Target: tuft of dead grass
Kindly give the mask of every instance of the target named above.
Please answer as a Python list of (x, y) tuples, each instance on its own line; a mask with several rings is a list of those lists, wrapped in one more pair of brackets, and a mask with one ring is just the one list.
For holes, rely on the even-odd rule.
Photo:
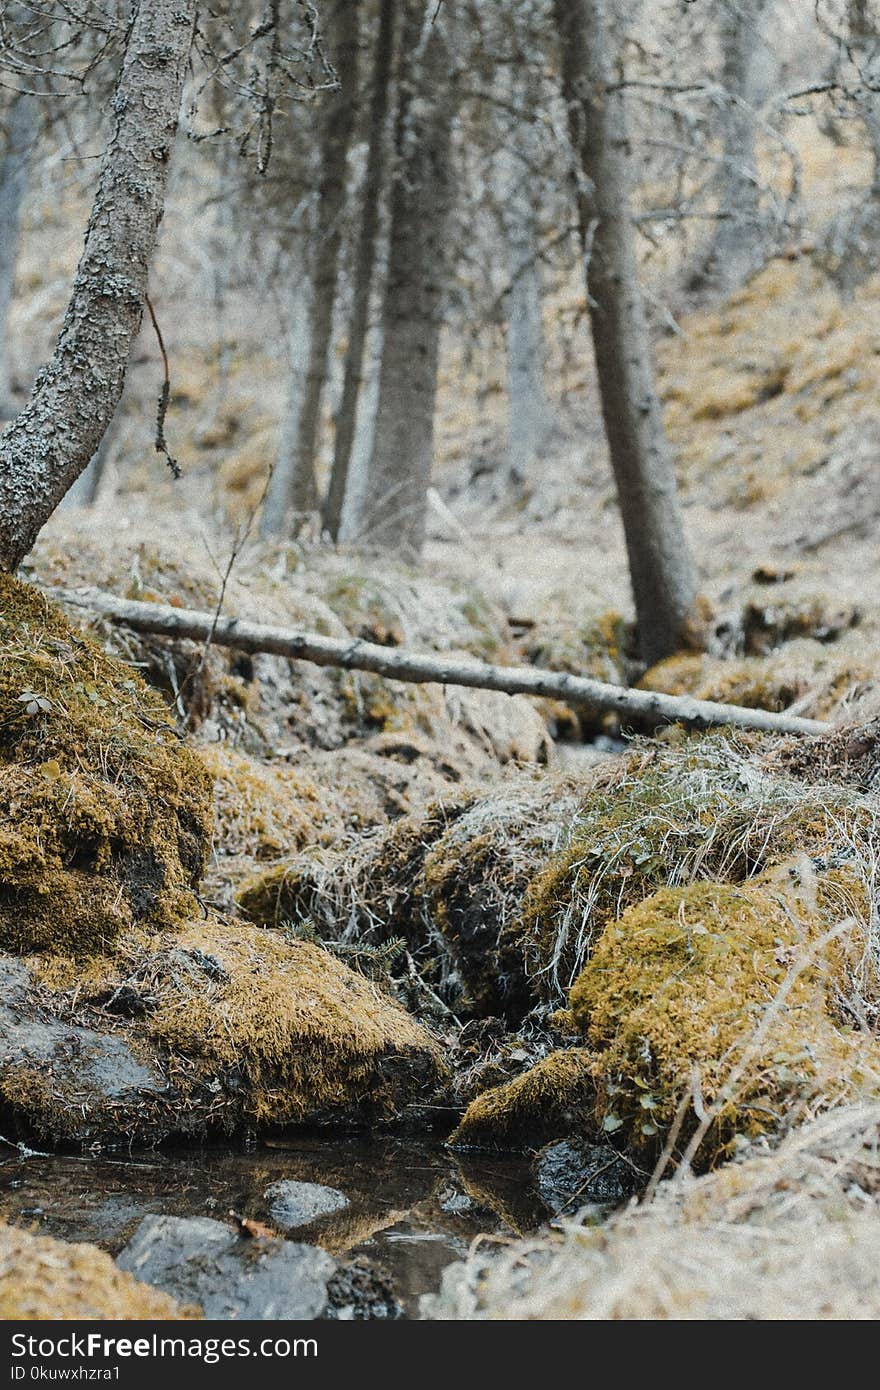
[(756, 1144), (716, 1173), (697, 1178), (685, 1174), (661, 1184), (652, 1201), (630, 1207), (598, 1227), (583, 1219), (561, 1222), (557, 1230), (527, 1241), (479, 1243), (466, 1260), (446, 1270), (440, 1295), (423, 1299), (421, 1316), (438, 1319), (512, 1319), (875, 1320), (880, 1314), (880, 1103), (840, 1107), (790, 1133), (773, 1153)]
[(200, 1316), (196, 1310), (182, 1308), (173, 1298), (140, 1282), (118, 1269), (108, 1255), (91, 1245), (66, 1243), (49, 1237), (34, 1235), (0, 1222), (0, 1320), (177, 1320)]

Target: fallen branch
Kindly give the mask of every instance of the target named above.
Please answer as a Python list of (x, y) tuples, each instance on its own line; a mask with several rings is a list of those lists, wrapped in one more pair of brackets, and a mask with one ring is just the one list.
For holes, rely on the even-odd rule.
[(498, 666), (446, 657), (441, 654), (412, 653), (359, 640), (344, 640), (149, 602), (129, 600), (96, 589), (53, 590), (53, 597), (66, 604), (88, 609), (141, 633), (210, 643), (251, 653), (267, 653), (348, 670), (363, 670), (403, 682), (447, 684), (555, 699), (574, 705), (615, 712), (638, 721), (659, 724), (678, 721), (699, 728), (721, 725), (782, 733), (813, 734), (828, 732), (832, 726), (819, 721), (772, 712), (623, 687), (537, 667)]

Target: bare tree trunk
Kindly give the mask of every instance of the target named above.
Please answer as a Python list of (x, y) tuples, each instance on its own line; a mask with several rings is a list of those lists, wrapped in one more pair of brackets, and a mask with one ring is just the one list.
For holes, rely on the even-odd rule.
[(362, 198), (361, 220), (353, 270), (353, 288), (342, 398), (337, 416), (333, 464), (322, 516), (324, 527), (334, 541), (339, 540), (356, 428), (371, 297), (379, 241), (380, 209), (386, 151), (386, 132), (394, 41), (396, 0), (381, 0), (368, 124), (368, 151)]
[[(501, 142), (496, 160), (496, 180), (510, 288), (507, 297), (507, 380), (509, 435), (509, 469), (511, 482), (523, 482), (528, 478), (550, 432), (550, 413), (545, 384), (545, 350), (542, 319), (542, 281), (538, 249), (538, 222), (535, 198), (535, 172), (542, 157), (533, 118), (509, 132)], [(517, 92), (511, 82), (505, 96), (512, 102), (519, 96), (533, 114), (532, 92)]]
[[(308, 362), (303, 393), (297, 406), (296, 433), (283, 438), (276, 471), (282, 496), (281, 525), (286, 514), (303, 515), (317, 510), (318, 498), (315, 463), (331, 339), (346, 198), (348, 154), (354, 127), (357, 99), (359, 27), (359, 0), (334, 0), (320, 11), (326, 19), (326, 41), (339, 81), (339, 91), (325, 95), (319, 109), (319, 156), (320, 180), (317, 205), (312, 283), (309, 299)], [(264, 525), (273, 523), (272, 513), (268, 513)]]
[(26, 405), (0, 439), (0, 568), (13, 571), (31, 548), (42, 526), (96, 451), (121, 397), (129, 355), (141, 322), (148, 272), (163, 211), (167, 178), (196, 13), (196, 0), (154, 0), (136, 5), (112, 105), (116, 125), (104, 158), (81, 257), (54, 356), (38, 377)]
[(762, 259), (760, 188), (756, 152), (756, 117), (757, 89), (755, 67), (761, 41), (760, 24), (769, 0), (722, 0), (720, 15), (720, 37), (722, 52), (722, 84), (725, 94), (723, 154), (718, 176), (719, 220), (699, 270), (693, 279), (695, 285), (709, 286), (726, 294), (736, 288), (761, 266)]
[[(339, 539), (344, 542), (355, 543), (362, 539), (370, 467), (375, 445), (377, 412), (383, 345), (382, 326), (377, 305), (377, 322), (368, 330), (365, 348), (365, 363), (362, 385), (356, 408), (356, 422), (341, 521)], [(381, 272), (384, 283), (385, 259), (380, 250)]]
[(674, 472), (655, 386), (652, 353), (639, 280), (627, 183), (628, 140), (622, 94), (615, 82), (609, 50), (607, 0), (552, 0), (561, 45), (562, 83), (578, 170), (578, 214), (586, 263), (587, 294), (603, 415), (624, 529), (637, 619), (641, 656), (651, 664), (691, 641), (696, 593), (696, 579), (681, 520)]
[(305, 256), (296, 256), (292, 254), (287, 267), (289, 299), (288, 349), (286, 392), (277, 459), (269, 484), (261, 515), (260, 530), (264, 537), (281, 535), (290, 516), (291, 471), (296, 455), (296, 444), (305, 395), (309, 359), (310, 305), (311, 283)]
[[(846, 0), (844, 16), (846, 24), (835, 63), (829, 68), (828, 77), (832, 82), (838, 79), (845, 58), (852, 66), (860, 89), (858, 107), (872, 157), (872, 175), (870, 188), (861, 192), (855, 202), (836, 211), (828, 223), (814, 254), (817, 263), (830, 275), (844, 299), (850, 299), (859, 285), (880, 270), (880, 15), (873, 0)], [(852, 83), (852, 72), (845, 80)]]
[(880, 200), (880, 18), (873, 0), (848, 0), (847, 17), (850, 41), (864, 87), (862, 117), (870, 143), (873, 165), (871, 196), (875, 201)]
[(17, 412), (12, 399), (9, 341), (9, 320), (20, 239), (22, 206), (26, 192), (29, 162), (37, 131), (37, 98), (23, 93), (16, 93), (6, 112), (6, 144), (0, 171), (0, 420), (9, 419)]
[(456, 98), (452, 47), (447, 36), (452, 19), (451, 0), (438, 11), (436, 0), (404, 0), (396, 131), (396, 157), (391, 194), (388, 268), (383, 310), (383, 348), (374, 446), (367, 483), (363, 532), (370, 544), (400, 552), (420, 553), (424, 541), (427, 498), (433, 460), (434, 422), (445, 262), (445, 232), (452, 200), (451, 134)]

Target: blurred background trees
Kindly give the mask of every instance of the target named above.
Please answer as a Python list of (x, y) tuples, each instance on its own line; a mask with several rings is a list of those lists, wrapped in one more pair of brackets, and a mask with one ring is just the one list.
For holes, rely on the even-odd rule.
[[(689, 536), (676, 486), (676, 460), (655, 382), (654, 354), (687, 310), (724, 301), (777, 258), (807, 257), (850, 296), (880, 265), (880, 25), (869, 0), (825, 0), (799, 8), (768, 0), (576, 0), (325, 0), (316, 7), (287, 0), (222, 3), (197, 13), (167, 193), (167, 215), (150, 274), (150, 293), (171, 369), (165, 434), (208, 518), (259, 512), (261, 533), (274, 543), (362, 545), (416, 561), (430, 535), (472, 526), (475, 515), (547, 519), (585, 476), (612, 466), (645, 660), (702, 640), (695, 610), (700, 540)], [(81, 236), (115, 127), (111, 99), (138, 6), (53, 3), (0, 5), (0, 400), (7, 457), (62, 322)], [(124, 386), (95, 439), (97, 456), (68, 499), (81, 506), (151, 488), (163, 462), (154, 456), (155, 406), (164, 375), (155, 332), (149, 323), (132, 342)], [(860, 171), (849, 200), (828, 210), (811, 204), (803, 162), (814, 138), (846, 150)], [(81, 468), (62, 469), (67, 492)]]

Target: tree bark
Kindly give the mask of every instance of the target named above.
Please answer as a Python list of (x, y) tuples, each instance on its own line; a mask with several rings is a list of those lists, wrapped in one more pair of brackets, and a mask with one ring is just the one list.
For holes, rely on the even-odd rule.
[(381, 199), (386, 159), (386, 134), (393, 55), (396, 0), (381, 0), (376, 45), (368, 123), (368, 152), (362, 197), (361, 218), (353, 271), (353, 286), (342, 396), (336, 422), (334, 454), (328, 490), (322, 512), (323, 526), (334, 542), (339, 541), (357, 423), (358, 405), (362, 383), (371, 296), (378, 250)]
[(289, 256), (287, 270), (289, 314), (286, 394), (277, 457), (263, 506), (259, 530), (264, 537), (281, 536), (290, 517), (291, 503), (291, 471), (296, 455), (296, 444), (305, 395), (309, 361), (310, 305), (311, 285), (307, 257), (293, 251)]
[[(367, 332), (362, 384), (356, 410), (355, 432), (351, 452), (339, 536), (340, 542), (357, 544), (362, 538), (370, 467), (375, 444), (380, 375), (383, 350), (383, 329), (377, 306), (376, 321)], [(380, 275), (383, 282), (386, 271), (387, 247), (379, 249)]]
[(363, 534), (369, 544), (396, 553), (420, 554), (425, 534), (427, 495), (433, 460), (434, 422), (446, 250), (445, 233), (452, 201), (451, 134), (456, 102), (456, 82), (448, 33), (452, 18), (451, 0), (438, 9), (436, 0), (404, 0), (399, 69), (394, 171), (391, 194), (388, 266), (383, 309), (383, 347), (374, 445), (366, 488)]
[(72, 293), (53, 357), (38, 376), (26, 405), (0, 439), (0, 569), (14, 570), (33, 545), (38, 532), (97, 449), (122, 394), (128, 358), (141, 322), (149, 266), (156, 244), (196, 12), (196, 0), (143, 0), (133, 8), (131, 28), (112, 103), (115, 128), (105, 155)]
[(760, 39), (760, 24), (769, 0), (723, 0), (719, 27), (722, 53), (722, 84), (725, 94), (723, 155), (717, 179), (719, 221), (693, 283), (727, 293), (737, 288), (760, 267), (762, 261), (760, 191), (756, 152), (756, 100), (755, 65)]
[(603, 417), (625, 536), (642, 658), (650, 665), (695, 640), (696, 579), (681, 520), (674, 471), (655, 386), (652, 352), (639, 279), (627, 183), (628, 138), (622, 92), (615, 85), (609, 48), (607, 0), (552, 0), (560, 40), (562, 84), (577, 167), (577, 207), (586, 267), (587, 296)]
[(347, 164), (357, 108), (359, 25), (359, 0), (333, 0), (320, 11), (326, 17), (326, 43), (337, 73), (339, 91), (324, 95), (319, 110), (319, 181), (308, 325), (308, 361), (302, 395), (297, 407), (295, 437), (283, 438), (277, 468), (282, 495), (281, 516), (309, 514), (318, 508), (316, 462), (322, 406), (327, 378), (347, 190)]
[(30, 159), (37, 132), (37, 98), (24, 93), (16, 93), (6, 111), (6, 145), (0, 169), (0, 420), (11, 419), (17, 411), (12, 399), (9, 342), (9, 321), (20, 240), (22, 207), (26, 191)]
[(436, 683), (551, 698), (661, 724), (677, 720), (699, 728), (721, 725), (786, 733), (829, 733), (831, 724), (794, 716), (629, 688), (535, 667), (505, 667), (423, 653), (413, 653), (355, 639), (339, 639), (154, 603), (120, 598), (107, 592), (88, 590), (53, 591), (52, 596), (59, 601), (94, 611), (139, 632), (204, 642), (251, 653), (261, 652), (347, 670), (362, 670), (410, 683)]
[(507, 327), (506, 346), (509, 435), (509, 471), (512, 482), (523, 482), (529, 477), (550, 432), (550, 414), (545, 381), (545, 350), (542, 319), (542, 280), (538, 249), (538, 223), (534, 172), (543, 158), (533, 118), (533, 96), (525, 82), (519, 92), (511, 81), (503, 94), (509, 102), (527, 103), (530, 118), (507, 133), (500, 146), (496, 160), (496, 182), (510, 287), (507, 296)]
[(865, 87), (862, 117), (869, 140), (873, 162), (871, 197), (876, 202), (880, 202), (880, 17), (872, 0), (848, 0), (847, 15), (850, 42)]

